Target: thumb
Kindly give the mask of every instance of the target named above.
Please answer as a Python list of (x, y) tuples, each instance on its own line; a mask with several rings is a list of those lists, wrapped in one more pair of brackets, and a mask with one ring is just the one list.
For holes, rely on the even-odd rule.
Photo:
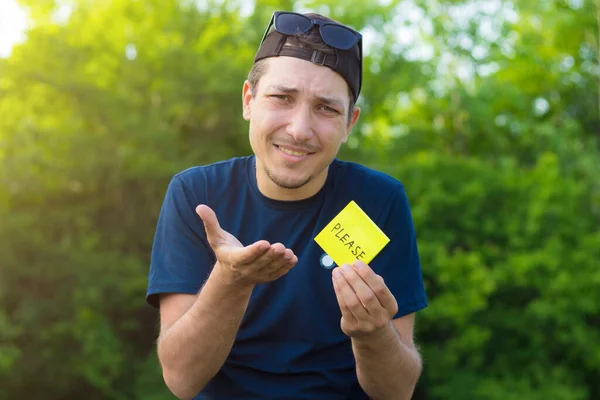
[(219, 223), (216, 215), (214, 211), (209, 207), (205, 205), (201, 204), (196, 207), (196, 212), (203, 221), (209, 243), (217, 239), (221, 236), (222, 230)]

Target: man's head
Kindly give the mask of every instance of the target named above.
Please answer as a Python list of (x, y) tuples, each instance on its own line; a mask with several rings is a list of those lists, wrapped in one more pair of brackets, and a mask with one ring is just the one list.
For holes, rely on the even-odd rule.
[[(360, 111), (354, 104), (361, 88), (362, 54), (360, 34), (325, 17), (315, 14), (307, 14), (308, 26), (293, 13), (274, 13), (275, 29), (266, 32), (243, 90), (244, 118), (250, 121), (250, 142), (257, 157), (257, 178), (261, 192), (271, 197), (291, 200), (311, 196), (321, 188), (327, 176), (327, 168), (338, 152), (358, 118)], [(331, 47), (326, 41), (335, 45), (342, 48)]]

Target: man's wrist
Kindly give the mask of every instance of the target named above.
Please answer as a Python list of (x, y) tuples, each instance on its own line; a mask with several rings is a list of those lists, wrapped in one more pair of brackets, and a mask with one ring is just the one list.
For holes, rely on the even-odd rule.
[(391, 321), (383, 327), (375, 331), (370, 334), (351, 338), (353, 343), (358, 346), (368, 348), (370, 349), (387, 348), (395, 343), (400, 340), (398, 333), (394, 327), (392, 321)]
[(235, 274), (222, 265), (217, 261), (214, 267), (209, 279), (213, 279), (215, 283), (219, 285), (222, 290), (227, 291), (231, 291), (237, 294), (243, 294), (246, 292), (250, 292), (254, 289), (255, 284), (235, 276)]

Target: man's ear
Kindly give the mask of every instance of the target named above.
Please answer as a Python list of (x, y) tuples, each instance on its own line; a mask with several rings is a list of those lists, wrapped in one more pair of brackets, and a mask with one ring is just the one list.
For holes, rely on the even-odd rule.
[(360, 115), (361, 110), (358, 106), (354, 106), (353, 110), (352, 115), (348, 124), (346, 133), (343, 139), (343, 143), (346, 143), (347, 139), (358, 119)]
[(242, 97), (243, 105), (243, 118), (248, 121), (250, 120), (251, 112), (252, 90), (252, 88), (248, 80), (244, 81)]

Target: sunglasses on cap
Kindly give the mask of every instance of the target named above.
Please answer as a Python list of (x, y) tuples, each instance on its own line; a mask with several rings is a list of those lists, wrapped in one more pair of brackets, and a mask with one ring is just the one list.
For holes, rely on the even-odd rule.
[(281, 34), (291, 36), (302, 34), (310, 31), (316, 25), (318, 25), (321, 38), (327, 45), (340, 50), (349, 50), (358, 43), (362, 59), (362, 35), (358, 32), (346, 26), (334, 22), (330, 22), (314, 19), (305, 15), (293, 12), (279, 12), (274, 13), (262, 39), (261, 44), (263, 43), (270, 30), (273, 25), (274, 29)]

